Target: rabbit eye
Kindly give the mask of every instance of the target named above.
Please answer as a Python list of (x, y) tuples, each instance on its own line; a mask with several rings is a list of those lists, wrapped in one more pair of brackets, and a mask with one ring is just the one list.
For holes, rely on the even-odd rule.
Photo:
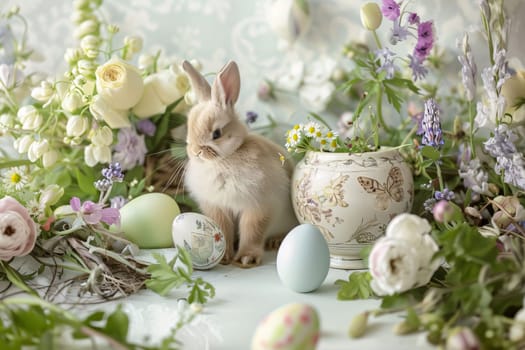
[(221, 130), (219, 129), (215, 129), (213, 132), (212, 136), (213, 140), (215, 140), (221, 137)]

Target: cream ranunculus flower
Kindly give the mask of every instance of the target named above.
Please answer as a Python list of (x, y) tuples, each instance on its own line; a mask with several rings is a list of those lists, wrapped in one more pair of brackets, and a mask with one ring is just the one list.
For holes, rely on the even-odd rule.
[(190, 87), (188, 79), (185, 73), (177, 71), (175, 67), (170, 68), (159, 72), (146, 77), (144, 81), (144, 93), (141, 99), (133, 108), (133, 112), (140, 118), (147, 118), (165, 112), (167, 106), (173, 103), (184, 96)]
[(406, 291), (417, 286), (418, 253), (410, 243), (406, 241), (387, 237), (383, 237), (376, 242), (369, 256), (369, 267), (372, 278), (371, 287), (377, 295), (390, 295)]
[(95, 95), (89, 107), (90, 111), (97, 120), (104, 120), (112, 129), (127, 127), (131, 126), (127, 110), (119, 110), (112, 108), (108, 102), (103, 98), (99, 95)]
[(107, 103), (111, 107), (116, 110), (125, 110), (130, 108), (137, 104), (143, 93), (144, 83), (141, 75), (137, 68), (118, 58), (112, 58), (112, 59), (96, 69), (96, 85), (98, 93)]
[(6, 261), (10, 260), (13, 257), (26, 255), (30, 253), (35, 245), (37, 233), (37, 229), (36, 225), (30, 216), (26, 208), (12, 197), (6, 196), (0, 200), (0, 259)]
[(372, 286), (378, 295), (399, 293), (428, 283), (441, 263), (441, 259), (433, 259), (434, 254), (438, 251), (439, 247), (430, 235), (431, 227), (427, 220), (416, 215), (405, 213), (397, 216), (390, 222), (386, 230), (385, 237), (377, 241), (372, 250), (369, 257), (370, 271), (373, 278)]
[(525, 99), (525, 71), (521, 70), (523, 71), (519, 71), (504, 82), (501, 92), (505, 98), (506, 102), (506, 113), (512, 114), (512, 124), (521, 124), (525, 122), (525, 105), (521, 105), (519, 108), (515, 108), (516, 104), (521, 100)]
[(363, 27), (368, 30), (373, 31), (377, 29), (381, 25), (382, 21), (382, 15), (381, 10), (378, 4), (374, 2), (369, 2), (362, 5), (360, 9), (360, 16)]

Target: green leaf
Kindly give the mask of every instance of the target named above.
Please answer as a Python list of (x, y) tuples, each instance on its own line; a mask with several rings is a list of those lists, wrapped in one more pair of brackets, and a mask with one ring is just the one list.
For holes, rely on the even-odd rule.
[(92, 172), (85, 173), (81, 169), (77, 168), (75, 171), (75, 175), (80, 189), (86, 194), (90, 196), (95, 196), (97, 195), (97, 191), (93, 183), (97, 180)]
[(4, 272), (8, 280), (21, 290), (31, 295), (38, 296), (38, 293), (26, 284), (22, 275), (18, 271), (14, 269), (6, 262), (0, 260), (0, 271)]
[(121, 305), (118, 305), (115, 311), (108, 316), (105, 327), (105, 331), (115, 339), (121, 342), (126, 342), (128, 332), (129, 324), (129, 320), (126, 314), (122, 309)]
[(365, 271), (366, 272), (354, 272), (350, 274), (347, 281), (339, 279), (334, 283), (340, 287), (337, 297), (340, 300), (347, 300), (366, 299), (374, 295), (370, 285), (372, 278), (369, 272)]
[(421, 149), (421, 153), (424, 157), (429, 159), (435, 162), (439, 160), (441, 156), (440, 152), (435, 148), (431, 146), (425, 146)]

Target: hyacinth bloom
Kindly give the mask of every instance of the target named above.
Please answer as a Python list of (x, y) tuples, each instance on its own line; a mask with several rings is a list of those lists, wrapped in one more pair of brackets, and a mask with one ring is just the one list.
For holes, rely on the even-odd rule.
[(393, 21), (394, 21), (399, 18), (400, 14), (400, 7), (398, 3), (396, 1), (392, 0), (383, 0), (381, 10), (384, 16), (385, 17)]
[(119, 224), (120, 220), (120, 213), (118, 209), (114, 208), (103, 208), (103, 204), (95, 203), (89, 200), (82, 203), (78, 197), (73, 197), (70, 201), (70, 205), (73, 211), (78, 212), (84, 221), (88, 224), (94, 225), (103, 222), (110, 225), (113, 224)]
[(434, 99), (430, 97), (425, 103), (425, 109), (423, 117), (422, 125), (423, 131), (422, 144), (434, 147), (439, 147), (444, 144), (444, 143), (439, 115), (440, 114), (439, 109)]

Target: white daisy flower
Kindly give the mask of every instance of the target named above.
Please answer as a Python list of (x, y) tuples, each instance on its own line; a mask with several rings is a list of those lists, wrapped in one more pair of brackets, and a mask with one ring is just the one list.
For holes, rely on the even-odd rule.
[(289, 148), (294, 147), (298, 145), (301, 141), (303, 135), (301, 126), (299, 125), (295, 125), (293, 129), (289, 130), (287, 138), (287, 144)]
[(23, 189), (27, 185), (28, 181), (28, 177), (26, 171), (21, 167), (14, 167), (6, 170), (3, 175), (3, 181), (6, 186), (9, 190), (14, 190), (19, 191)]
[(320, 134), (322, 128), (320, 124), (316, 122), (310, 122), (304, 126), (304, 131), (306, 136), (309, 137), (316, 138), (318, 134)]

